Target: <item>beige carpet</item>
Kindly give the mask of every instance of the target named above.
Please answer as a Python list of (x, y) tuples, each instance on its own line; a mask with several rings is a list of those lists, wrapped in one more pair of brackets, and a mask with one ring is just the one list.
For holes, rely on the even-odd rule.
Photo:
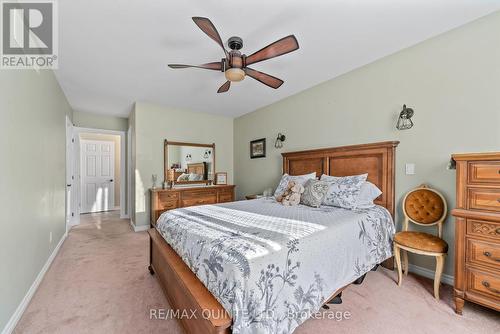
[[(150, 308), (169, 308), (155, 277), (147, 272), (148, 258), (148, 240), (146, 232), (133, 233), (127, 220), (119, 220), (117, 212), (82, 216), (82, 224), (72, 229), (17, 327), (14, 333), (182, 333), (181, 329), (176, 320), (149, 320)], [(469, 333), (500, 333), (500, 314), (482, 307), (466, 303), (463, 316), (454, 315), (451, 299), (451, 286), (442, 287), (442, 299), (438, 302), (432, 297), (432, 281), (411, 275), (405, 278), (402, 287), (396, 287), (394, 273), (379, 267), (378, 272), (370, 272), (362, 285), (349, 287), (343, 294), (343, 304), (334, 306), (322, 319), (309, 320), (296, 330), (296, 334), (311, 333), (427, 333), (446, 334)], [(345, 311), (350, 312), (350, 317), (339, 321), (330, 319)]]

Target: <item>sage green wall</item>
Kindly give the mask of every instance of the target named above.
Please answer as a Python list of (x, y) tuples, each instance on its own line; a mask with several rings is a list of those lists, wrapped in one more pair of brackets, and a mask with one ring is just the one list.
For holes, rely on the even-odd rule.
[(75, 111), (73, 115), (73, 122), (76, 127), (90, 128), (103, 129), (107, 130), (124, 131), (128, 131), (128, 119), (120, 117), (103, 115), (84, 112)]
[[(0, 330), (4, 328), (65, 232), (65, 115), (72, 117), (72, 111), (52, 71), (42, 70), (0, 70), (0, 212), (2, 212), (0, 242)], [(49, 243), (49, 232), (53, 232), (53, 241)]]
[(148, 190), (152, 184), (152, 174), (157, 174), (159, 182), (163, 182), (163, 164), (164, 140), (200, 143), (216, 143), (216, 171), (223, 171), (228, 173), (228, 182), (232, 184), (233, 178), (233, 122), (232, 118), (171, 108), (163, 107), (145, 103), (137, 102), (133, 111), (133, 122), (132, 127), (135, 134), (133, 139), (132, 148), (135, 152), (135, 213), (134, 224), (138, 226), (149, 224), (149, 195)]
[[(452, 153), (465, 152), (500, 151), (500, 11), (491, 15), (402, 51), (256, 111), (235, 119), (234, 132), (235, 179), (239, 199), (245, 195), (262, 192), (265, 188), (276, 185), (281, 175), (281, 153), (288, 151), (390, 140), (401, 140), (397, 153), (396, 198), (400, 209), (403, 193), (424, 182), (444, 192), (451, 208), (455, 205), (455, 171), (445, 169)], [(415, 109), (414, 128), (407, 131), (397, 131), (395, 127), (397, 116), (404, 102)], [(453, 276), (454, 246), (454, 222), (449, 218), (444, 229), (444, 238), (450, 245), (449, 255), (444, 272)], [(266, 136), (268, 145), (267, 158), (249, 160), (249, 141)], [(422, 257), (412, 257), (410, 262), (433, 270), (435, 261)], [(278, 132), (286, 134), (284, 148), (280, 150), (274, 148), (274, 140)], [(405, 162), (416, 163), (416, 175), (404, 175)]]

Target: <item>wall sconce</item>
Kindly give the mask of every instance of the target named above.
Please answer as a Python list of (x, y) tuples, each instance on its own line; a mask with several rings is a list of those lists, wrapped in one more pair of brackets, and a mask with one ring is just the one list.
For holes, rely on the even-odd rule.
[(411, 119), (412, 118), (414, 114), (414, 110), (410, 108), (407, 108), (406, 105), (403, 105), (403, 109), (400, 113), (398, 121), (396, 127), (399, 130), (406, 130), (412, 128), (414, 124), (413, 123)]
[(191, 154), (187, 154), (185, 157), (185, 161), (191, 161), (192, 159), (192, 158)]
[(286, 138), (284, 134), (278, 133), (275, 143), (275, 148), (279, 149), (283, 147), (283, 142), (284, 142)]
[(205, 151), (203, 157), (205, 159), (211, 158), (210, 157), (212, 152), (210, 152), (212, 151), (208, 149), (206, 150)]

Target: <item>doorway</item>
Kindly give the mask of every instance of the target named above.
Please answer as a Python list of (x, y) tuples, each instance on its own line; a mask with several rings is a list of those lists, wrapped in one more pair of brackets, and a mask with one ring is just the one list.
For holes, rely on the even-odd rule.
[(80, 224), (80, 214), (116, 211), (121, 218), (128, 218), (126, 192), (128, 188), (126, 166), (126, 131), (120, 131), (97, 129), (74, 127), (74, 170), (75, 180), (73, 184), (73, 197), (76, 197), (77, 208), (73, 225)]

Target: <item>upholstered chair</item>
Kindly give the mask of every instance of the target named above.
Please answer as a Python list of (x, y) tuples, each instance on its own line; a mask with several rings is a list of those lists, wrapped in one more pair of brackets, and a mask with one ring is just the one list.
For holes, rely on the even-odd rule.
[[(436, 267), (434, 281), (434, 297), (439, 300), (439, 287), (445, 259), (448, 249), (448, 245), (442, 238), (442, 227), (447, 215), (447, 204), (442, 194), (426, 185), (422, 185), (407, 193), (403, 201), (403, 209), (404, 217), (402, 231), (397, 233), (394, 238), (394, 253), (397, 265), (398, 273), (398, 286), (402, 285), (402, 273), (408, 275), (408, 252), (423, 255), (436, 257)], [(424, 226), (437, 226), (437, 236), (428, 233), (412, 231), (408, 231), (409, 226), (409, 222)], [(401, 250), (403, 254), (403, 261), (401, 261)]]

